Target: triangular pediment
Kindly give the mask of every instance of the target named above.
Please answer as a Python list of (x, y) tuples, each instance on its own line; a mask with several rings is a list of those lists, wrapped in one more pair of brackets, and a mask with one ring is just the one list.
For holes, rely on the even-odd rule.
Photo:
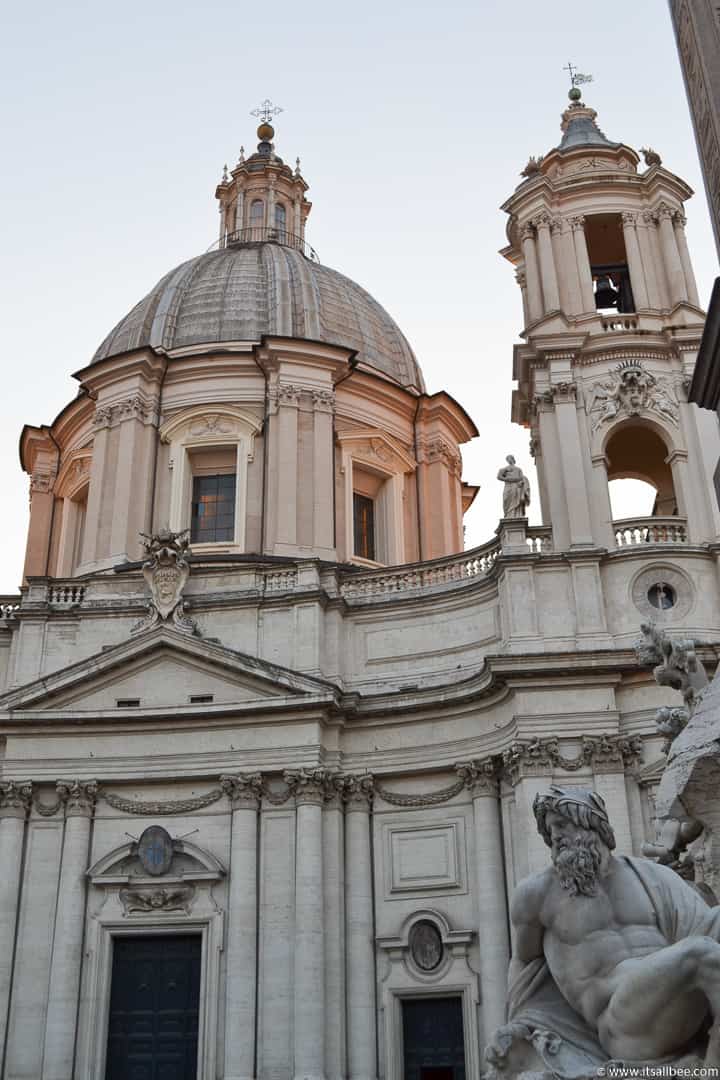
[(278, 706), (285, 702), (318, 702), (333, 699), (337, 690), (329, 683), (167, 628), (162, 628), (106, 650), (85, 660), (14, 690), (0, 698), (0, 711), (65, 712), (95, 714), (196, 709), (216, 710), (234, 706)]

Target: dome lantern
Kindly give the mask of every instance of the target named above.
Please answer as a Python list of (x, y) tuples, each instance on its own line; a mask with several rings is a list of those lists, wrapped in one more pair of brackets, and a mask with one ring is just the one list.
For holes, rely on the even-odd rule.
[(283, 110), (267, 99), (250, 113), (260, 120), (257, 130), (258, 143), (256, 152), (246, 158), (243, 151), (229, 178), (217, 187), (216, 194), (219, 204), (220, 222), (218, 243), (220, 248), (252, 243), (271, 242), (298, 249), (307, 255), (305, 240), (305, 224), (312, 205), (305, 196), (308, 186), (298, 168), (292, 169), (276, 154), (274, 145), (275, 129), (270, 120)]

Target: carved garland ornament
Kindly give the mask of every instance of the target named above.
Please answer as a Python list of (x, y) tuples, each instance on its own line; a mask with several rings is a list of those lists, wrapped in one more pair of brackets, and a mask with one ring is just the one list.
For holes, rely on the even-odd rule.
[(575, 758), (567, 758), (560, 752), (558, 739), (554, 737), (515, 741), (503, 754), (454, 764), (458, 779), (453, 783), (436, 791), (400, 793), (387, 789), (370, 773), (348, 774), (325, 768), (286, 770), (283, 776), (286, 788), (276, 791), (270, 787), (266, 777), (260, 772), (221, 775), (220, 785), (199, 796), (172, 800), (142, 800), (128, 799), (99, 787), (96, 781), (57, 781), (57, 801), (49, 805), (32, 798), (31, 782), (0, 782), (0, 807), (31, 802), (41, 816), (54, 816), (63, 806), (91, 812), (96, 800), (101, 799), (120, 812), (146, 817), (188, 814), (207, 807), (227, 796), (235, 809), (241, 806), (257, 807), (262, 798), (273, 805), (283, 805), (294, 796), (297, 802), (327, 803), (337, 800), (348, 807), (369, 808), (376, 795), (391, 805), (412, 808), (437, 806), (450, 800), (468, 788), (473, 795), (497, 795), (499, 780), (504, 777), (514, 784), (522, 767), (556, 768), (571, 772), (592, 765), (599, 768), (611, 766), (614, 771), (635, 765), (642, 757), (642, 738), (616, 735), (583, 736), (581, 752)]

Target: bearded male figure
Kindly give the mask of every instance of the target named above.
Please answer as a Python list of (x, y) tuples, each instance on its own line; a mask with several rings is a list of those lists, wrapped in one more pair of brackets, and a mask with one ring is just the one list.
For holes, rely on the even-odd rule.
[(647, 859), (612, 855), (616, 842), (603, 799), (592, 790), (555, 787), (535, 798), (533, 809), (540, 834), (551, 849), (553, 866), (520, 882), (512, 898), (511, 917), (515, 931), (515, 947), (510, 969), (509, 1022), (496, 1033), (485, 1054), (495, 1068), (517, 1075), (518, 1047), (529, 1043), (552, 1075), (566, 1080), (597, 1076), (597, 1069), (611, 1061), (636, 1064), (718, 1064), (715, 1027), (708, 1047), (708, 1027), (720, 1013), (720, 909), (708, 907), (700, 895), (674, 872)]

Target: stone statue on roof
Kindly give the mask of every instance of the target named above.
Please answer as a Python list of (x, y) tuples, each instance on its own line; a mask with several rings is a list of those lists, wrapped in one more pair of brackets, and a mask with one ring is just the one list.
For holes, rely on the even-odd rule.
[(515, 949), (510, 971), (508, 1023), (496, 1032), (485, 1054), (496, 1076), (520, 1077), (525, 1069), (546, 1069), (548, 1077), (577, 1080), (598, 1076), (611, 1062), (627, 1066), (669, 1065), (676, 1068), (718, 1065), (720, 1002), (720, 909), (709, 907), (698, 893), (669, 868), (646, 859), (614, 855), (615, 839), (603, 799), (595, 792), (580, 788), (554, 786), (536, 797), (533, 808), (539, 832), (551, 850), (552, 866), (520, 882), (512, 898), (511, 916), (515, 931)]
[(497, 478), (504, 483), (503, 498), (503, 518), (524, 518), (530, 501), (530, 487), (528, 479), (517, 464), (513, 455), (507, 455), (506, 460), (506, 465), (499, 470)]

